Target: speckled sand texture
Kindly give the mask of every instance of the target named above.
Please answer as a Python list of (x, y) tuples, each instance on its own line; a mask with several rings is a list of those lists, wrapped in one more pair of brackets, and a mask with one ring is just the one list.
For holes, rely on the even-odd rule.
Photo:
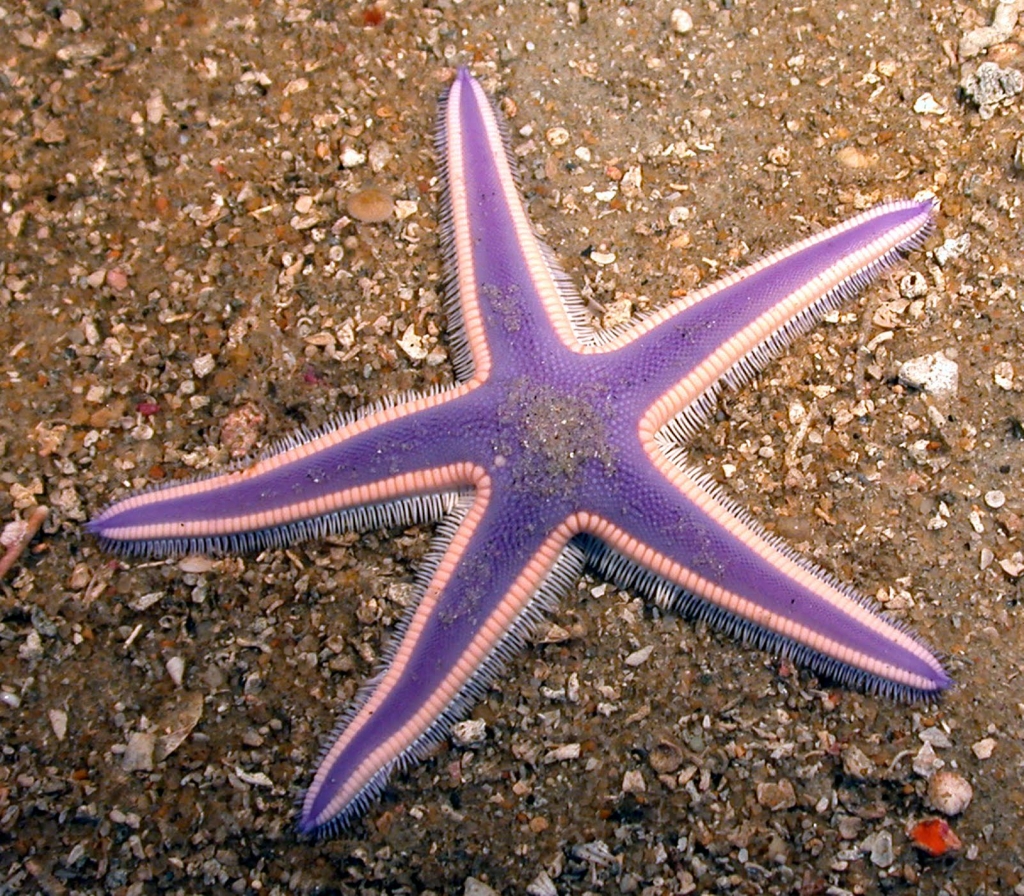
[[(0, 526), (49, 505), (51, 517), (0, 587), (0, 893), (605, 893), (1024, 893), (1024, 609), (1024, 236), (1024, 128), (1015, 72), (1024, 68), (1017, 4), (970, 0), (705, 0), (688, 3), (293, 2), (180, 4), (0, 2)], [(440, 293), (436, 172), (431, 146), (437, 95), (463, 63), (500, 99), (532, 216), (601, 321), (609, 326), (875, 202), (931, 189), (941, 198), (939, 230), (926, 249), (788, 350), (753, 386), (728, 396), (692, 454), (759, 519), (840, 578), (875, 596), (943, 651), (960, 686), (937, 705), (905, 706), (835, 688), (786, 663), (648, 607), (602, 583), (586, 579), (472, 716), (477, 724), (403, 776), (351, 831), (320, 844), (296, 839), (292, 811), (339, 708), (368, 676), (406, 600), (430, 531), (374, 532), (250, 556), (122, 562), (82, 534), (84, 520), (126, 489), (203, 472), (384, 394), (451, 381)], [(928, 858), (907, 839), (910, 824), (940, 814), (963, 844), (945, 858)]]

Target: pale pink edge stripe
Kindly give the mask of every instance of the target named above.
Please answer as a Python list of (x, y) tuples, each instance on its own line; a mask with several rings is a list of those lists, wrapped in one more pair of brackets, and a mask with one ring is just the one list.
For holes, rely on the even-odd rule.
[[(168, 539), (197, 539), (269, 529), (366, 505), (399, 500), (421, 494), (457, 489), (473, 484), (474, 466), (468, 463), (457, 463), (449, 466), (423, 469), (327, 494), (316, 499), (291, 503), (282, 507), (262, 512), (215, 519), (201, 519), (104, 529), (104, 537), (114, 541), (158, 541)], [(180, 488), (144, 493), (116, 505), (120, 511), (144, 503), (135, 498), (165, 499), (183, 494)], [(216, 481), (223, 487), (226, 479), (234, 474), (198, 482), (194, 486)]]
[[(792, 292), (787, 300), (771, 307), (723, 343), (690, 373), (662, 395), (647, 411), (641, 423), (641, 438), (654, 433), (691, 404), (736, 364), (822, 297), (858, 272), (867, 268), (919, 231), (921, 225), (907, 225), (891, 232), (844, 259), (843, 263), (827, 269)], [(758, 269), (777, 259), (770, 257), (746, 270)], [(809, 243), (819, 239), (821, 235), (804, 242)], [(645, 321), (638, 329), (645, 328), (650, 321)], [(617, 340), (613, 345), (620, 347), (622, 343)], [(733, 275), (732, 282), (742, 278)], [(632, 337), (635, 330), (626, 335)]]
[[(479, 671), (528, 606), (570, 540), (579, 531), (572, 517), (551, 532), (454, 665), (439, 687), (393, 735), (378, 745), (359, 765), (314, 823), (322, 824), (342, 811), (367, 785), (379, 771), (398, 759), (424, 735)], [(484, 514), (489, 494), (489, 483), (479, 489), (477, 499), (456, 533), (434, 575), (384, 676), (369, 699), (325, 754), (306, 799), (308, 805), (322, 787), (333, 763), (352, 739), (380, 707), (389, 693), (401, 678), (427, 621), (438, 610), (438, 601), (460, 561), (476, 528)]]
[[(851, 649), (840, 642), (826, 638), (807, 626), (778, 616), (737, 594), (729, 591), (643, 545), (608, 521), (600, 520), (585, 527), (633, 561), (720, 608), (761, 627), (806, 646), (825, 656), (872, 675), (921, 691), (929, 690), (933, 684), (929, 680)], [(736, 516), (730, 508), (665, 456), (655, 440), (648, 438), (643, 444), (651, 461), (683, 497), (750, 551), (775, 567), (798, 586), (805, 589), (846, 617), (870, 629), (931, 665), (935, 662), (929, 651), (898, 626), (877, 615), (859, 601), (815, 575)]]
[[(458, 298), (466, 341), (473, 361), (474, 382), (484, 382), (488, 377), (493, 363), (484, 327), (480, 305), (479, 285), (475, 269), (470, 222), (469, 202), (466, 187), (464, 142), (459, 122), (459, 111), (463, 101), (464, 83), (457, 78), (451, 88), (446, 109), (446, 165), (451, 216), (452, 239), (455, 254)], [(472, 80), (474, 99), (478, 104), (481, 100), (476, 96), (477, 84)], [(489, 113), (490, 105), (485, 102), (485, 108)]]
[[(475, 377), (444, 392), (425, 395), (399, 405), (385, 407), (303, 442), (274, 453), (242, 469), (131, 495), (111, 506), (120, 512), (160, 503), (191, 495), (202, 494), (222, 489), (306, 459), (376, 427), (463, 397), (481, 384), (482, 379)], [(139, 527), (104, 530), (104, 536), (113, 540), (137, 540), (155, 538), (191, 537), (195, 534), (222, 534), (232, 531), (244, 531), (278, 525), (304, 518), (310, 514), (307, 510), (286, 513), (278, 512), (274, 522), (262, 522), (264, 515), (256, 514), (211, 521), (216, 528), (202, 533), (194, 533), (191, 522), (184, 533), (179, 522), (162, 528), (159, 534), (153, 534), (157, 527)], [(322, 506), (316, 513), (334, 512), (371, 500), (393, 500), (405, 496), (401, 491), (395, 490), (380, 497), (353, 500), (348, 504), (332, 495), (328, 505), (321, 501), (290, 505), (289, 509)], [(348, 496), (363, 490), (376, 489), (379, 493), (381, 483), (398, 481), (387, 480), (336, 493)], [(254, 525), (245, 525), (242, 520), (256, 521)]]
[[(492, 105), (482, 87), (474, 79), (470, 83), (473, 93), (474, 102), (481, 111), (487, 137), (487, 144), (501, 187), (502, 199), (513, 220), (517, 240), (522, 251), (532, 284), (538, 295), (552, 328), (561, 342), (569, 349), (578, 350), (580, 346), (565, 308), (559, 290), (528, 218), (507, 159), (505, 147)], [(481, 330), (473, 333), (467, 328), (470, 344), (486, 342), (481, 323)], [(460, 269), (471, 272), (473, 268), (471, 263), (461, 267), (465, 261), (460, 254)], [(449, 121), (449, 134), (462, 138)], [(472, 288), (474, 301), (478, 300), (475, 283)], [(460, 290), (464, 286), (460, 277)], [(452, 178), (453, 188), (456, 181)]]
[[(776, 251), (761, 259), (659, 309), (613, 340), (592, 346), (580, 346), (577, 351), (595, 354), (612, 352), (632, 343), (685, 309), (696, 305), (710, 297), (791, 256), (823, 242), (897, 208), (913, 206), (914, 201), (905, 200), (884, 203), (787, 247)], [(801, 295), (809, 295), (816, 300), (858, 271), (878, 260), (919, 232), (927, 224), (928, 214), (924, 214), (895, 230), (887, 232), (873, 243), (846, 259), (846, 265), (835, 268), (836, 273), (828, 272), (806, 283), (796, 292)], [(781, 308), (791, 308), (802, 301), (795, 296), (787, 304), (777, 306), (772, 311), (783, 323), (795, 316), (796, 312), (781, 313)], [(749, 344), (757, 345), (760, 340), (743, 339)], [(775, 327), (766, 327), (769, 334)], [(755, 321), (750, 327), (759, 325)]]

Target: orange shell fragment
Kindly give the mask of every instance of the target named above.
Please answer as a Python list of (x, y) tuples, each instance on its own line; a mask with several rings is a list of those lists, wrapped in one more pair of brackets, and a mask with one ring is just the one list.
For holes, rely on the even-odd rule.
[(935, 817), (923, 820), (916, 823), (909, 829), (908, 834), (918, 849), (933, 857), (940, 857), (951, 851), (959, 850), (962, 846), (962, 842), (947, 822), (943, 819)]

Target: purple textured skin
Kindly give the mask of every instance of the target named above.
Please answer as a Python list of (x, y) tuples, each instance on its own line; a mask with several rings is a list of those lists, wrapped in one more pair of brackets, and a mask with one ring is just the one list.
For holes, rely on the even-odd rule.
[[(909, 696), (941, 690), (951, 682), (936, 661), (928, 662), (869, 627), (856, 624), (751, 549), (681, 495), (652, 464), (638, 435), (638, 425), (655, 400), (701, 364), (725, 341), (785, 299), (813, 275), (834, 266), (886, 233), (920, 220), (914, 236), (850, 280), (765, 349), (771, 355), (875, 273), (918, 242), (931, 223), (931, 202), (895, 204), (886, 212), (774, 263), (663, 321), (635, 340), (600, 354), (580, 354), (562, 344), (534, 287), (503, 196), (484, 124), (485, 111), (474, 98), (469, 75), (462, 70), (459, 116), (471, 235), (484, 328), (492, 362), (487, 380), (468, 394), (407, 416), (395, 418), (295, 463), (250, 479), (225, 480), (222, 488), (123, 510), (115, 503), (88, 527), (114, 549), (162, 551), (259, 545), (280, 540), (272, 530), (205, 538), (188, 533), (189, 522), (264, 511), (395, 476), (465, 461), (489, 473), (493, 496), (442, 596), (443, 609), (432, 615), (399, 685), (336, 760), (325, 781), (304, 808), (300, 827), (306, 832), (349, 821), (382, 786), (392, 768), (384, 768), (360, 797), (326, 823), (321, 817), (335, 791), (379, 744), (396, 732), (444, 676), (551, 532), (576, 511), (593, 512), (679, 564), (768, 610), (921, 677), (931, 685), (918, 691), (882, 681), (693, 600), (678, 588), (612, 554), (591, 536), (577, 536), (574, 549), (610, 578), (792, 654), (816, 668), (861, 686)], [(123, 526), (179, 520), (182, 536), (134, 546), (115, 543), (109, 533)], [(496, 666), (483, 670), (445, 716), (406, 755), (412, 758), (441, 735), (494, 673)], [(404, 494), (413, 504), (396, 512), (399, 520), (436, 515)], [(706, 407), (696, 406), (683, 426), (696, 427), (704, 419)], [(463, 382), (472, 373), (469, 353), (456, 363)], [(344, 513), (327, 526), (352, 529), (354, 519)], [(581, 565), (567, 557), (563, 573), (569, 582)], [(748, 371), (733, 366), (733, 379), (745, 381)], [(303, 535), (305, 530), (291, 526), (284, 535)], [(434, 550), (439, 557), (448, 545), (443, 538)], [(498, 658), (510, 645), (494, 644)]]

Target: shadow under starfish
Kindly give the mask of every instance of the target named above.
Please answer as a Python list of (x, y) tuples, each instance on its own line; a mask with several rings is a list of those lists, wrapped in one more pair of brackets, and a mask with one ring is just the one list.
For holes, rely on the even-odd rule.
[(690, 465), (683, 446), (712, 412), (721, 383), (740, 385), (827, 312), (923, 240), (933, 226), (934, 200), (886, 203), (767, 257), (626, 327), (599, 333), (589, 326), (578, 296), (527, 220), (495, 111), (479, 84), (461, 69), (441, 106), (438, 147), (445, 183), (442, 211), (450, 335), (457, 383), (451, 388), (389, 401), (288, 439), (246, 468), (132, 495), (113, 504), (87, 525), (108, 549), (131, 554), (250, 550), (332, 532), (441, 520), (433, 546), (419, 577), (416, 603), (400, 627), (378, 675), (364, 687), (328, 741), (301, 810), (299, 828), (306, 833), (326, 833), (362, 814), (396, 767), (416, 760), (463, 716), (549, 608), (573, 585), (585, 567), (670, 609), (687, 612), (848, 684), (899, 697), (933, 696), (951, 683), (941, 663), (911, 632), (762, 529), (702, 471)]

